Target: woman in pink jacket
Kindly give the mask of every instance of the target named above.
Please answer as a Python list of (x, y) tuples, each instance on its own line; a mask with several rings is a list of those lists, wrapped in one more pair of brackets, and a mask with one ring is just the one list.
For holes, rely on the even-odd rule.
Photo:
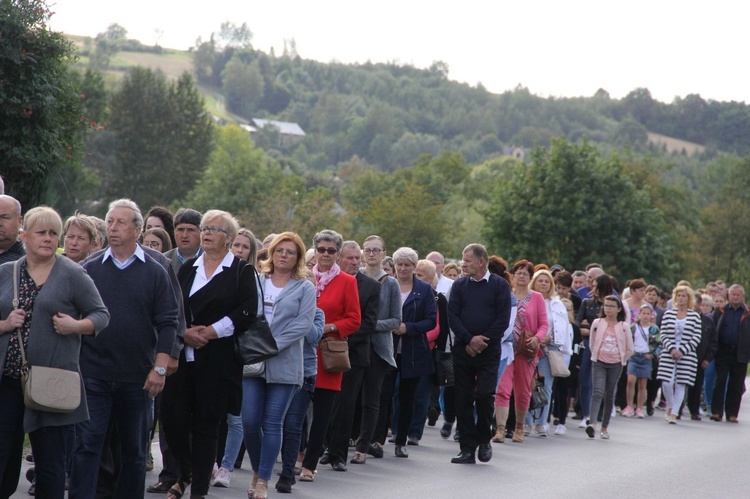
[[(533, 374), (537, 364), (537, 358), (516, 354), (514, 359), (505, 370), (498, 384), (495, 399), (496, 422), (499, 428), (493, 441), (504, 442), (505, 425), (508, 417), (510, 396), (513, 391), (515, 398), (515, 429), (512, 442), (524, 442), (524, 420), (529, 407)], [(511, 271), (513, 278), (513, 293), (518, 301), (516, 318), (513, 328), (514, 351), (518, 352), (519, 341), (525, 331), (531, 331), (534, 335), (531, 346), (532, 350), (537, 350), (541, 342), (546, 336), (548, 328), (548, 321), (544, 297), (539, 293), (528, 288), (530, 279), (533, 274), (533, 265), (525, 259), (513, 264)]]
[(602, 439), (609, 439), (608, 428), (614, 402), (615, 389), (623, 367), (634, 352), (632, 336), (623, 304), (618, 296), (610, 295), (605, 297), (600, 318), (593, 320), (590, 331), (590, 344), (592, 368), (593, 388), (591, 404), (591, 418), (586, 427), (586, 434), (593, 439), (596, 431), (596, 419), (600, 406), (604, 401), (602, 426), (600, 435)]

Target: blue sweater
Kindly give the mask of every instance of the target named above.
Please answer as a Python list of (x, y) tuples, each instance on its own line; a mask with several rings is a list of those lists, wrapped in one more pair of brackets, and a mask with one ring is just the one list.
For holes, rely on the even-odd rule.
[(483, 335), (490, 338), (488, 349), (499, 350), (502, 337), (508, 326), (511, 307), (510, 287), (504, 279), (491, 273), (488, 281), (483, 280), (478, 282), (466, 277), (462, 277), (455, 281), (451, 289), (448, 307), (449, 325), (455, 336), (456, 343), (464, 346), (468, 344), (474, 336)]
[(103, 262), (101, 257), (86, 261), (83, 266), (94, 282), (110, 314), (109, 325), (95, 337), (84, 336), (80, 356), (81, 371), (84, 376), (109, 381), (133, 383), (143, 383), (153, 367), (156, 353), (171, 354), (176, 335), (178, 307), (166, 270), (146, 253), (146, 261), (136, 260), (124, 270), (118, 269), (110, 258)]

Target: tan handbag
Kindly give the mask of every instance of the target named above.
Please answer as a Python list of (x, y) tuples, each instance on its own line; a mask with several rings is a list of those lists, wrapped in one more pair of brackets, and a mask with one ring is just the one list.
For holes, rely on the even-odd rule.
[[(27, 361), (21, 333), (18, 329), (16, 332), (23, 363), (22, 366), (21, 377), (24, 399), (24, 404), (27, 408), (43, 412), (60, 413), (68, 413), (74, 411), (80, 406), (81, 398), (81, 380), (78, 372), (55, 368), (39, 366), (30, 366)], [(13, 306), (15, 310), (19, 307), (18, 293), (19, 273), (18, 260), (14, 266), (14, 293)]]
[(320, 342), (319, 348), (323, 370), (330, 373), (342, 373), (350, 370), (351, 366), (349, 358), (348, 343), (346, 339), (341, 339), (334, 337), (324, 337)]

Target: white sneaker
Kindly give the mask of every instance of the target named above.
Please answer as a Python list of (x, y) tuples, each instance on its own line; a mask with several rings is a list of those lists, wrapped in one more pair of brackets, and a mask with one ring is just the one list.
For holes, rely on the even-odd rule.
[(228, 488), (230, 486), (231, 478), (231, 472), (228, 470), (223, 468), (219, 468), (215, 478), (211, 482), (212, 486)]
[(589, 420), (589, 417), (585, 415), (578, 425), (578, 428), (585, 429), (587, 425), (587, 421)]
[(211, 478), (212, 482), (215, 479), (218, 473), (219, 469), (218, 465), (214, 461), (213, 468)]
[(537, 424), (536, 426), (535, 424), (535, 432), (538, 437), (547, 437), (548, 435), (547, 430), (544, 425)]
[(530, 436), (532, 431), (532, 426), (530, 425), (524, 425), (524, 435), (526, 436)]
[(562, 424), (558, 424), (554, 433), (554, 435), (556, 435), (561, 436), (566, 434), (566, 429), (565, 425)]

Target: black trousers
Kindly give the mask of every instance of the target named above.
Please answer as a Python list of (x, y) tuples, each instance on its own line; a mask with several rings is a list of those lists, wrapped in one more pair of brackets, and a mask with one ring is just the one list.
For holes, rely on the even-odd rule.
[[(715, 360), (716, 372), (716, 379), (715, 388), (712, 400), (712, 413), (721, 416), (725, 414), (727, 418), (732, 417), (737, 417), (739, 413), (742, 396), (745, 390), (745, 385), (744, 383), (747, 372), (747, 363), (738, 362), (736, 348), (727, 347), (723, 345), (719, 345)], [(726, 401), (724, 394), (723, 386), (726, 386)]]
[[(398, 426), (398, 433), (395, 437), (395, 445), (402, 446), (406, 445), (408, 435), (414, 413), (417, 390), (421, 377), (405, 378), (399, 376), (398, 402), (399, 406), (399, 411), (397, 416)], [(397, 363), (400, 368), (400, 354), (397, 358)]]
[(354, 419), (356, 404), (363, 385), (364, 376), (367, 367), (353, 365), (350, 370), (343, 374), (340, 392), (332, 413), (329, 433), (328, 450), (331, 463), (338, 462), (346, 462), (348, 455), (348, 444)]
[(494, 397), (497, 385), (497, 375), (500, 358), (500, 353), (499, 349), (488, 350), (474, 357), (470, 357), (465, 350), (465, 344), (454, 344), (453, 351), (455, 386), (455, 405), (458, 424), (457, 428), (460, 436), (460, 446), (462, 451), (474, 452), (479, 444), (488, 444), (492, 436), (491, 427), (493, 421), (494, 403)]
[(302, 466), (311, 471), (315, 471), (323, 448), (332, 413), (333, 408), (337, 395), (340, 392), (321, 388), (316, 388), (313, 395), (313, 419), (310, 429), (307, 448)]
[(377, 424), (372, 439), (372, 443), (376, 443), (385, 444), (387, 434), (391, 419), (392, 400), (398, 373), (397, 369), (393, 368), (388, 370), (384, 378), (380, 395), (380, 400), (378, 418)]
[(388, 363), (375, 353), (374, 348), (371, 352), (371, 365), (365, 371), (360, 397), (361, 403), (361, 421), (356, 450), (359, 452), (366, 453), (372, 440), (379, 419), (382, 388), (386, 374), (392, 368)]
[(552, 414), (553, 418), (558, 419), (560, 424), (565, 425), (569, 406), (569, 390), (568, 383), (570, 378), (555, 377), (553, 383), (553, 388), (552, 392), (553, 396), (553, 401)]
[(704, 375), (704, 370), (700, 365), (697, 366), (695, 382), (692, 386), (688, 387), (687, 396), (687, 405), (691, 415), (699, 415), (701, 396), (703, 391)]
[[(184, 378), (177, 380), (183, 385), (172, 389), (179, 389), (179, 394), (174, 397), (169, 407), (163, 404), (162, 409), (162, 422), (168, 444), (174, 457), (179, 464), (180, 480), (192, 480), (191, 495), (204, 495), (208, 493), (211, 476), (217, 453), (219, 417), (202, 418), (195, 412), (196, 402), (193, 388), (196, 374), (191, 362), (181, 368), (186, 369)], [(167, 383), (174, 380), (167, 379)]]

